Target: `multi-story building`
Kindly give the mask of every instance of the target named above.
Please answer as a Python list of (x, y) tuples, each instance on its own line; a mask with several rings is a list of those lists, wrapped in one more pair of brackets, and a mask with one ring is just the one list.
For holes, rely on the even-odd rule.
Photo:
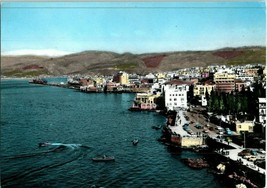
[(187, 82), (179, 80), (172, 80), (172, 81), (165, 83), (163, 87), (164, 92), (165, 96), (165, 105), (168, 110), (173, 110), (180, 107), (183, 108), (188, 108), (187, 101), (187, 93), (189, 90), (189, 85), (191, 85), (191, 82)]
[(132, 107), (128, 110), (136, 111), (135, 110), (137, 111), (142, 110), (146, 110), (150, 111), (152, 110), (156, 110), (157, 104), (156, 106), (156, 101), (155, 101), (158, 96), (159, 98), (159, 95), (155, 95), (150, 93), (137, 93)]
[(219, 71), (214, 74), (214, 81), (216, 85), (216, 89), (219, 93), (220, 92), (230, 93), (230, 92), (235, 90), (235, 81), (236, 75), (232, 72), (229, 70), (227, 71)]
[(114, 76), (113, 81), (117, 83), (120, 83), (122, 85), (128, 85), (129, 83), (129, 77), (128, 73), (120, 71), (117, 75)]
[(236, 130), (237, 134), (240, 134), (242, 132), (253, 132), (254, 122), (252, 121), (243, 121), (245, 122), (236, 121)]
[(263, 126), (264, 128), (266, 124), (266, 98), (259, 98), (259, 121)]
[(241, 89), (246, 87), (246, 83), (242, 80), (236, 79), (235, 82), (235, 90), (240, 91), (241, 91), (243, 90)]
[(207, 82), (203, 84), (198, 84), (194, 85), (194, 96), (201, 96), (206, 94), (206, 90), (207, 91), (209, 95), (213, 89), (215, 92), (215, 84), (208, 82)]

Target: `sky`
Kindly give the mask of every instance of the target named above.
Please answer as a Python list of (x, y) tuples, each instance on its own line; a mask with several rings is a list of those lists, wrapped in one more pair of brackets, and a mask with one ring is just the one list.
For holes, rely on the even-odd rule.
[(90, 50), (112, 51), (119, 53), (123, 53), (127, 52), (141, 54), (141, 53), (198, 50), (212, 50), (227, 47), (258, 46), (266, 46), (266, 11), (265, 2), (197, 2), (193, 3), (171, 2), (97, 2), (45, 2), (39, 3), (29, 2), (5, 2), (1, 4), (1, 55), (7, 55), (29, 53), (47, 53), (51, 55), (73, 53)]

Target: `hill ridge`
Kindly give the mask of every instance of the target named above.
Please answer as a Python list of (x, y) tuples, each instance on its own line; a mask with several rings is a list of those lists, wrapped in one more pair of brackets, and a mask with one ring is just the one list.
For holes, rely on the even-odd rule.
[(38, 74), (59, 75), (78, 74), (76, 73), (85, 74), (113, 74), (121, 70), (131, 73), (145, 74), (150, 72), (171, 71), (183, 68), (188, 68), (196, 66), (200, 67), (218, 64), (230, 65), (255, 64), (265, 64), (266, 60), (266, 47), (254, 47), (249, 47), (227, 48), (207, 51), (187, 51), (165, 52), (161, 52), (137, 54), (127, 52), (123, 53), (119, 53), (108, 51), (89, 50), (70, 54), (59, 57), (45, 57), (28, 55), (24, 56), (1, 56), (1, 74), (7, 76), (38, 76)]

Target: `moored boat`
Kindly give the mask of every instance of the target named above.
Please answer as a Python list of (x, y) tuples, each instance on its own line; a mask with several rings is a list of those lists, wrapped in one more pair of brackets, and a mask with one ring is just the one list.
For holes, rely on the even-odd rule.
[(190, 167), (194, 169), (201, 169), (205, 168), (209, 166), (207, 162), (208, 161), (206, 161), (203, 159), (197, 159), (186, 158), (182, 160), (185, 162), (184, 163), (188, 165)]
[(158, 130), (162, 128), (162, 125), (158, 125), (156, 126), (152, 126), (153, 129)]
[(38, 84), (47, 84), (47, 80), (43, 78), (38, 78), (36, 79), (30, 80), (29, 83)]

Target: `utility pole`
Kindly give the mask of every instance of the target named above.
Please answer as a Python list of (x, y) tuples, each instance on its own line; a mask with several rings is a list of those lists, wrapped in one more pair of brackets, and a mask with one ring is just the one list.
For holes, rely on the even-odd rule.
[(245, 137), (245, 130), (244, 133), (244, 148), (246, 148)]

